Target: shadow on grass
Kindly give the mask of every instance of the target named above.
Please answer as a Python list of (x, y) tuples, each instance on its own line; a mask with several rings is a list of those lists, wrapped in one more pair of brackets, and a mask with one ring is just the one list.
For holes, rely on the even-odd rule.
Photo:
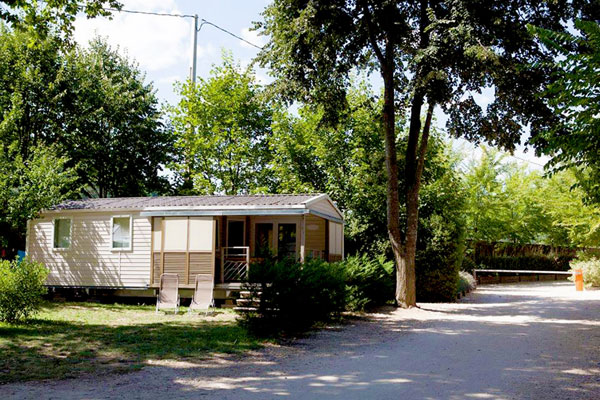
[[(212, 353), (239, 353), (260, 347), (260, 342), (233, 321), (209, 321), (181, 315), (182, 321), (144, 322), (121, 325), (112, 325), (108, 323), (90, 323), (65, 320), (37, 319), (22, 325), (0, 325), (0, 384), (19, 381), (75, 377), (87, 372), (101, 372), (128, 371), (138, 369), (149, 359), (198, 359), (206, 357)], [(104, 310), (121, 311), (120, 307), (112, 307), (98, 306)], [(82, 309), (94, 313), (95, 306), (86, 306)], [(48, 305), (48, 309), (55, 309), (61, 306)]]

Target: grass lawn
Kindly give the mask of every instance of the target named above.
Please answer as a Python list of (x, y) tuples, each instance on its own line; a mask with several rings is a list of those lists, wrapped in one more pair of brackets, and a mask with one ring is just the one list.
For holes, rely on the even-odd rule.
[(110, 305), (90, 303), (46, 303), (37, 317), (26, 324), (16, 325), (0, 324), (0, 384), (18, 381), (75, 377), (87, 372), (119, 372), (140, 369), (148, 359), (190, 359), (207, 357), (210, 353), (238, 353), (261, 347), (261, 342), (236, 324), (233, 311), (223, 309), (217, 310), (216, 315), (188, 315), (184, 312), (176, 315), (155, 314), (154, 306)]

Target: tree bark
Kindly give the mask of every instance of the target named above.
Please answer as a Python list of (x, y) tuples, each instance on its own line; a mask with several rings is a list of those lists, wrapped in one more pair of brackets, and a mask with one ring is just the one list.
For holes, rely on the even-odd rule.
[[(422, 135), (420, 135), (421, 128), (420, 115), (421, 106), (424, 100), (423, 96), (415, 96), (411, 112), (411, 128), (409, 132), (409, 141), (407, 150), (406, 171), (406, 205), (407, 209), (406, 236), (402, 264), (405, 272), (402, 292), (397, 289), (396, 300), (398, 305), (404, 307), (416, 306), (416, 252), (418, 231), (419, 193), (427, 148), (434, 105), (430, 103), (427, 113)], [(417, 146), (418, 148), (418, 159), (417, 156)], [(396, 282), (398, 287), (400, 282)]]
[(368, 29), (369, 39), (372, 48), (380, 64), (380, 70), (384, 84), (384, 103), (382, 113), (382, 118), (384, 131), (385, 161), (387, 176), (386, 204), (387, 208), (387, 228), (396, 267), (397, 284), (396, 289), (396, 298), (399, 298), (399, 293), (403, 293), (406, 288), (406, 274), (405, 261), (400, 224), (400, 210), (398, 180), (398, 165), (396, 143), (395, 120), (395, 88), (394, 84), (395, 58), (394, 44), (387, 35), (385, 42), (385, 52), (382, 51), (374, 34), (370, 11), (365, 1), (363, 8)]
[(406, 268), (400, 225), (398, 174), (395, 123), (395, 110), (394, 103), (395, 99), (393, 70), (394, 72), (393, 49), (389, 41), (386, 46), (385, 59), (385, 64), (382, 64), (382, 76), (384, 83), (384, 102), (382, 116), (384, 129), (385, 157), (387, 176), (387, 191), (386, 196), (388, 233), (394, 258), (395, 260), (397, 281), (396, 290), (396, 298), (398, 299), (401, 293), (404, 293), (406, 289)]

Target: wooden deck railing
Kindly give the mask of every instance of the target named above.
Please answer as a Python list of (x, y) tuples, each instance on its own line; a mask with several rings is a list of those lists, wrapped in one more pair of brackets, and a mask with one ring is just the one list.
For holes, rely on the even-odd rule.
[(250, 261), (249, 246), (236, 246), (234, 247), (223, 247), (221, 250), (221, 261), (222, 265), (221, 272), (221, 283), (230, 282), (239, 282), (247, 279)]

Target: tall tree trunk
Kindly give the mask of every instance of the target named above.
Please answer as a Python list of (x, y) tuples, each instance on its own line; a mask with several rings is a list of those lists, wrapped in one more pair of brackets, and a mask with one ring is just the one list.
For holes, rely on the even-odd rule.
[(382, 114), (384, 132), (385, 154), (385, 159), (387, 175), (387, 191), (386, 196), (388, 233), (395, 261), (397, 281), (396, 292), (396, 299), (405, 289), (405, 278), (406, 272), (404, 260), (400, 222), (397, 153), (396, 144), (395, 121), (395, 110), (394, 103), (395, 99), (394, 76), (394, 52), (393, 45), (388, 41), (386, 44), (384, 59), (382, 65), (382, 76), (384, 83), (384, 102)]
[[(411, 118), (406, 163), (406, 205), (407, 209), (406, 236), (402, 262), (404, 271), (403, 292), (397, 289), (396, 300), (399, 306), (406, 307), (416, 306), (416, 254), (418, 227), (419, 194), (427, 147), (434, 105), (430, 103), (427, 113), (422, 135), (420, 135), (421, 131), (420, 111), (424, 99), (423, 95), (418, 94), (414, 97), (411, 112)], [(402, 282), (396, 282), (398, 286)]]

